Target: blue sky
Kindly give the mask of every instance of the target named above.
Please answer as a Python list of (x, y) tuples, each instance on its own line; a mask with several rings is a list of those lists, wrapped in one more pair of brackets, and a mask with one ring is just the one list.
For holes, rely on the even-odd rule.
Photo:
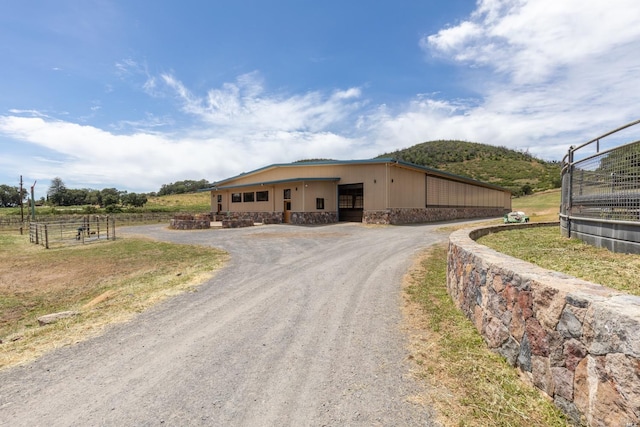
[(309, 158), (362, 159), (436, 139), (459, 139), (525, 150), (547, 160), (561, 160), (570, 145), (576, 145), (640, 117), (640, 4), (635, 0), (480, 0), (351, 2), (347, 1), (156, 1), (35, 1), (1, 3), (0, 11), (0, 184), (17, 185), (20, 174), (29, 186), (37, 179), (36, 198), (44, 195), (53, 177), (60, 177), (69, 188), (115, 188), (138, 192), (158, 191), (162, 184), (188, 179), (215, 181), (270, 164)]

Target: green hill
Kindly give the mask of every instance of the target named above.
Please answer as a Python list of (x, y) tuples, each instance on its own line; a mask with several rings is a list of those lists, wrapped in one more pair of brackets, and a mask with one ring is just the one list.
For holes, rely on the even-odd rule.
[(528, 153), (484, 144), (461, 141), (444, 140), (421, 143), (408, 148), (381, 155), (377, 158), (393, 158), (444, 171), (500, 186), (511, 190), (515, 196), (561, 187), (560, 162), (549, 162), (536, 158)]

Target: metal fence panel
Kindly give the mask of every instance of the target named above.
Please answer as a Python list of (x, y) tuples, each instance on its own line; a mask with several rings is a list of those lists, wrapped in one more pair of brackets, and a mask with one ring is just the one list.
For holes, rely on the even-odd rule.
[(575, 148), (573, 146), (563, 160), (562, 179), (561, 227), (563, 235), (570, 237), (577, 237), (594, 245), (606, 247), (614, 251), (640, 253), (640, 141), (637, 136), (616, 147), (601, 151), (604, 138), (614, 138), (620, 143), (618, 132), (623, 131), (633, 134), (630, 130), (640, 131), (640, 119)]

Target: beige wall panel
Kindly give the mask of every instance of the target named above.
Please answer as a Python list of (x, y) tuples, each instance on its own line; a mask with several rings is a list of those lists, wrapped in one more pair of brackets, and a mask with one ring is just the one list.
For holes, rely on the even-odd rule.
[(425, 208), (425, 173), (400, 167), (395, 167), (391, 166), (389, 169), (389, 208)]
[(427, 191), (426, 199), (428, 206), (450, 206), (473, 207), (499, 207), (510, 208), (511, 204), (511, 198), (510, 193), (500, 190), (488, 188), (466, 183), (449, 180), (431, 176), (428, 176), (426, 185)]
[[(337, 211), (337, 183), (333, 182), (322, 182), (313, 181), (309, 182), (305, 182), (302, 188), (303, 190), (300, 195), (304, 204), (304, 212), (336, 211)], [(316, 202), (318, 198), (324, 199), (324, 209), (318, 210)]]

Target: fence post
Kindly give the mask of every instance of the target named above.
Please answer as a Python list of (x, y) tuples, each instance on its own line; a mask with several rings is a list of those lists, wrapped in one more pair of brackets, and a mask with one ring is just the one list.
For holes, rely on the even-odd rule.
[(567, 172), (569, 176), (568, 178), (567, 211), (567, 216), (566, 220), (567, 226), (567, 237), (571, 239), (571, 227), (572, 205), (573, 184), (574, 160), (574, 148), (572, 145), (569, 149), (569, 153), (568, 160), (569, 162)]
[(111, 218), (112, 224), (111, 223), (112, 227), (113, 233), (112, 231), (113, 240), (116, 240), (115, 227), (115, 217), (113, 217)]
[(45, 243), (45, 248), (48, 249), (49, 249), (48, 240), (48, 229), (47, 224), (44, 225)]

